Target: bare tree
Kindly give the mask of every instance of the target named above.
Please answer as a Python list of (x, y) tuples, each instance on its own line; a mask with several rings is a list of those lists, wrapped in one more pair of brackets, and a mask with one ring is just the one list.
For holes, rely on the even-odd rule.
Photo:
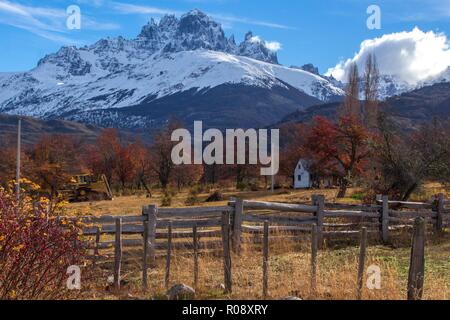
[(174, 166), (171, 156), (173, 147), (175, 146), (175, 143), (171, 141), (171, 135), (174, 130), (182, 127), (181, 123), (175, 120), (172, 120), (154, 136), (154, 142), (151, 148), (151, 169), (158, 179), (162, 188), (165, 189), (168, 187), (171, 178), (173, 174)]
[(410, 198), (413, 193), (421, 187), (426, 180), (439, 181), (445, 183), (450, 181), (450, 128), (448, 123), (442, 122), (435, 119), (429, 123), (423, 125), (416, 131), (409, 134), (402, 132), (391, 118), (381, 112), (379, 129), (380, 137), (379, 141), (375, 146), (375, 152), (377, 159), (380, 177), (374, 184), (373, 188), (379, 193), (387, 194), (394, 199), (406, 201)]
[(366, 60), (365, 70), (364, 77), (364, 98), (365, 102), (363, 115), (365, 124), (370, 128), (375, 128), (379, 112), (378, 108), (379, 80), (379, 71), (375, 54), (369, 54)]
[(359, 73), (358, 68), (356, 64), (352, 64), (349, 68), (348, 81), (345, 98), (343, 106), (341, 113), (345, 116), (350, 116), (358, 118), (362, 117), (361, 116), (361, 111), (359, 97)]

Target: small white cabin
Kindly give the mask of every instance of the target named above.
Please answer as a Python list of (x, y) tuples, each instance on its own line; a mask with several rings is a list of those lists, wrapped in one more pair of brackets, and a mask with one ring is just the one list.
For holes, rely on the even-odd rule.
[(301, 159), (298, 163), (295, 169), (294, 176), (294, 188), (297, 189), (304, 189), (311, 188), (312, 186), (311, 176), (307, 168), (307, 163), (305, 160)]

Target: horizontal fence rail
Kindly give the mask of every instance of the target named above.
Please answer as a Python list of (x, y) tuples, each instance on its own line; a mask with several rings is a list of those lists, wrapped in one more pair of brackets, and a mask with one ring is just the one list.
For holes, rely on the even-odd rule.
[[(99, 262), (100, 257), (110, 258), (114, 254), (114, 285), (120, 289), (120, 277), (124, 248), (142, 248), (142, 286), (145, 291), (148, 287), (148, 268), (155, 266), (156, 257), (166, 257), (166, 287), (170, 280), (170, 266), (171, 256), (177, 252), (193, 254), (197, 265), (194, 277), (195, 287), (198, 280), (198, 259), (200, 251), (222, 251), (224, 260), (224, 279), (226, 290), (231, 292), (232, 288), (230, 249), (239, 256), (242, 241), (263, 245), (266, 255), (270, 241), (292, 239), (296, 241), (303, 238), (304, 234), (311, 236), (314, 250), (321, 249), (325, 238), (329, 241), (352, 238), (361, 238), (361, 230), (365, 230), (363, 235), (377, 238), (386, 244), (402, 230), (417, 230), (418, 220), (433, 227), (424, 229), (440, 234), (450, 227), (450, 202), (441, 193), (429, 203), (390, 201), (387, 196), (378, 196), (376, 204), (370, 205), (352, 205), (325, 202), (325, 197), (321, 195), (313, 195), (310, 204), (292, 204), (234, 199), (224, 206), (177, 208), (159, 208), (155, 205), (142, 207), (142, 214), (134, 216), (114, 215), (71, 217), (56, 217), (60, 221), (68, 220), (84, 223), (83, 234), (86, 238), (85, 247), (94, 251), (93, 265)], [(108, 254), (99, 254), (100, 250), (109, 250)], [(314, 290), (314, 276), (311, 283)], [(312, 261), (314, 266), (314, 255)]]
[[(123, 247), (142, 246), (146, 237), (149, 244), (150, 252), (166, 247), (160, 240), (167, 241), (169, 224), (173, 230), (171, 234), (172, 239), (179, 240), (173, 244), (176, 249), (190, 246), (194, 235), (194, 227), (199, 229), (195, 232), (199, 239), (209, 239), (221, 242), (222, 214), (230, 213), (231, 239), (234, 250), (239, 251), (242, 235), (256, 235), (264, 233), (263, 225), (267, 221), (270, 225), (268, 233), (284, 233), (288, 234), (309, 233), (312, 225), (316, 225), (319, 238), (357, 235), (361, 227), (366, 227), (369, 234), (379, 234), (383, 242), (389, 242), (392, 232), (413, 226), (415, 219), (424, 218), (426, 223), (431, 224), (435, 232), (440, 232), (450, 224), (450, 201), (439, 195), (430, 203), (391, 201), (386, 197), (379, 196), (375, 205), (355, 205), (332, 203), (325, 203), (323, 196), (314, 196), (310, 204), (292, 204), (233, 199), (227, 206), (176, 208), (158, 208), (154, 206), (144, 207), (142, 215), (134, 216), (115, 216), (111, 215), (74, 217), (59, 217), (60, 220), (67, 219), (87, 224), (82, 233), (87, 237), (97, 237), (97, 243), (92, 244), (100, 249), (114, 247), (114, 241), (100, 242), (100, 236), (112, 236), (116, 234), (116, 221), (121, 219), (121, 235), (135, 237), (131, 239), (123, 239)], [(191, 241), (187, 243), (179, 242), (182, 240)], [(203, 248), (201, 240), (198, 248)], [(215, 247), (209, 244), (205, 247)]]
[[(167, 251), (170, 239), (170, 250), (198, 250), (223, 250), (223, 231), (224, 215), (229, 216), (230, 243), (233, 251), (239, 255), (241, 244), (244, 240), (259, 243), (266, 230), (272, 240), (294, 238), (301, 234), (310, 234), (314, 226), (320, 248), (325, 237), (330, 240), (359, 237), (361, 228), (366, 228), (367, 234), (379, 238), (385, 243), (389, 243), (399, 230), (412, 229), (417, 218), (423, 218), (425, 223), (433, 227), (426, 229), (439, 233), (450, 227), (450, 200), (446, 200), (442, 194), (429, 203), (391, 201), (385, 196), (379, 196), (375, 205), (355, 205), (332, 203), (325, 203), (324, 196), (313, 196), (310, 204), (292, 204), (234, 199), (224, 206), (177, 208), (159, 208), (154, 205), (144, 207), (141, 215), (131, 216), (116, 216), (110, 215), (74, 217), (57, 217), (62, 221), (66, 219), (84, 223), (83, 234), (86, 238), (86, 247), (95, 251), (110, 249), (121, 253), (122, 248), (143, 247), (144, 268), (154, 262), (158, 251)], [(268, 230), (263, 229), (266, 223), (270, 224)], [(115, 235), (120, 230), (120, 236)], [(245, 239), (245, 235), (252, 236)], [(120, 244), (120, 251), (116, 248)]]

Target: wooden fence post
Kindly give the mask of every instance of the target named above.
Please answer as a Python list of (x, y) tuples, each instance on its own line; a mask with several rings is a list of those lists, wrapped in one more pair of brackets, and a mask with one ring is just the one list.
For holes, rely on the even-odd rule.
[(96, 265), (99, 254), (99, 246), (101, 234), (100, 229), (97, 225), (96, 230), (95, 247), (94, 252), (93, 267), (97, 266)]
[(123, 219), (119, 218), (115, 221), (116, 230), (115, 228), (115, 252), (114, 273), (114, 287), (117, 292), (120, 290), (120, 275), (121, 271), (122, 255), (122, 220)]
[(389, 241), (389, 200), (388, 196), (383, 196), (382, 201), (381, 222), (381, 237), (384, 244), (387, 244)]
[(408, 300), (422, 300), (423, 291), (425, 266), (425, 221), (425, 218), (417, 218), (415, 221), (413, 234), (411, 254), (409, 273), (408, 282), (408, 289), (407, 287), (408, 294), (407, 296)]
[(157, 218), (158, 211), (158, 207), (155, 205), (150, 205), (148, 208), (148, 230), (149, 252), (149, 258), (150, 264), (153, 268), (156, 264), (155, 250), (156, 240)]
[(199, 266), (198, 264), (198, 240), (197, 225), (194, 225), (193, 230), (193, 237), (194, 257), (194, 288), (197, 293), (198, 285)]
[(142, 210), (142, 214), (144, 218), (143, 225), (144, 229), (143, 234), (143, 265), (142, 280), (142, 284), (144, 292), (148, 290), (148, 260), (149, 238), (149, 211), (148, 207), (144, 206)]
[(311, 276), (310, 289), (310, 293), (312, 297), (314, 297), (316, 293), (317, 287), (317, 265), (318, 243), (318, 237), (317, 226), (315, 223), (313, 226), (312, 224), (311, 237), (311, 273), (310, 278)]
[(241, 243), (242, 225), (244, 208), (244, 203), (243, 199), (236, 199), (235, 204), (234, 214), (233, 225), (233, 231), (232, 238), (233, 246), (233, 250), (236, 254), (240, 255)]
[(268, 291), (269, 273), (268, 275), (269, 269), (269, 222), (265, 220), (264, 225), (264, 229), (263, 250), (263, 298), (266, 299), (268, 295)]
[(169, 289), (170, 279), (171, 258), (172, 250), (172, 223), (173, 222), (169, 221), (168, 230), (168, 238), (167, 247), (166, 266), (165, 281), (165, 285), (166, 289)]
[(324, 214), (325, 206), (325, 196), (323, 195), (313, 195), (312, 198), (313, 205), (317, 206), (318, 208), (315, 215), (316, 215), (317, 221), (317, 230), (318, 244), (318, 248), (321, 249), (323, 248), (323, 238), (324, 240), (323, 233)]
[(228, 294), (232, 292), (232, 266), (230, 248), (230, 212), (224, 212), (222, 216), (222, 235), (223, 247), (224, 269), (224, 277), (225, 293)]
[(443, 195), (442, 193), (438, 195), (437, 212), (436, 230), (439, 234), (440, 233), (443, 231), (443, 227), (444, 209), (444, 204), (445, 200), (444, 197), (444, 193)]
[(363, 227), (361, 231), (360, 247), (359, 260), (358, 268), (357, 287), (357, 300), (361, 300), (362, 298), (362, 294), (363, 282), (365, 266), (367, 242), (367, 228)]

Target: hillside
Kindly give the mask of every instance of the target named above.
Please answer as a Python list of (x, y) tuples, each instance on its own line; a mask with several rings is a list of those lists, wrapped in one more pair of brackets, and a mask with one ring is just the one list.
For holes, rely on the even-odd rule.
[[(36, 142), (41, 137), (44, 135), (61, 134), (72, 136), (83, 141), (93, 142), (100, 131), (100, 129), (93, 126), (62, 120), (50, 120), (46, 121), (37, 119), (30, 117), (20, 117), (22, 120), (22, 138), (24, 143), (28, 144)], [(0, 140), (5, 139), (16, 139), (17, 131), (18, 116), (13, 116), (0, 113)]]
[[(450, 118), (450, 83), (439, 83), (389, 98), (382, 103), (383, 108), (397, 120), (406, 129), (412, 129), (417, 126), (434, 118), (443, 119)], [(297, 111), (287, 116), (280, 122), (274, 126), (280, 126), (287, 123), (299, 123), (308, 122), (316, 116), (325, 116), (333, 119), (340, 104), (338, 103), (330, 103), (310, 107), (304, 110)]]

